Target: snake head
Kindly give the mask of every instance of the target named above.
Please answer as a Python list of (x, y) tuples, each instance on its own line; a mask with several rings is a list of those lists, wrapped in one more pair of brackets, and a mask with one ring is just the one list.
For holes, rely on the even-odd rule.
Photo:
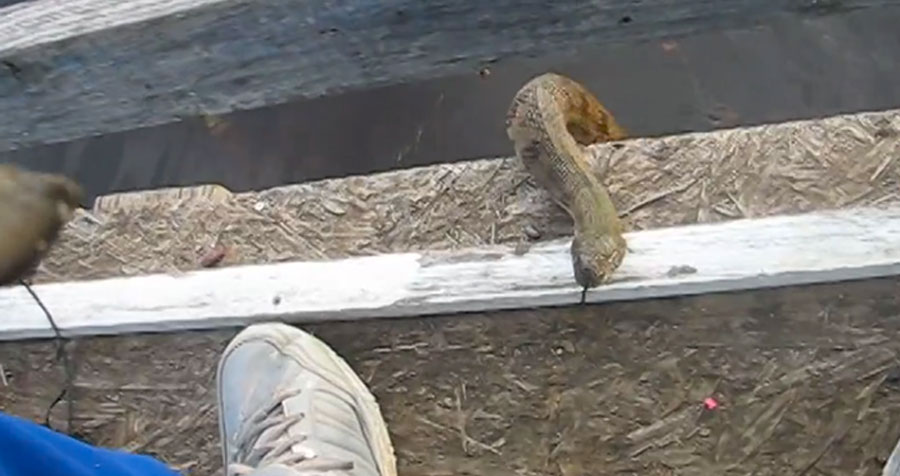
[(19, 197), (24, 197), (29, 200), (37, 198), (52, 201), (71, 209), (78, 208), (84, 199), (84, 190), (77, 182), (63, 175), (53, 173), (39, 172), (17, 167), (10, 164), (0, 164), (0, 191)]
[(42, 189), (43, 195), (64, 205), (72, 209), (78, 208), (82, 203), (84, 199), (84, 192), (81, 186), (74, 181), (64, 176), (52, 174), (45, 174), (40, 176), (40, 185)]
[(608, 282), (614, 272), (620, 265), (626, 253), (626, 242), (620, 235), (611, 235), (607, 234), (593, 239), (585, 240), (577, 236), (572, 240), (571, 251), (574, 274), (576, 282), (585, 289), (592, 288)]
[(27, 178), (27, 182), (22, 185), (29, 187), (33, 200), (43, 200), (53, 204), (57, 211), (60, 224), (67, 222), (71, 219), (75, 210), (81, 206), (84, 199), (84, 190), (79, 184), (65, 176), (56, 174), (32, 172), (28, 171), (21, 176)]

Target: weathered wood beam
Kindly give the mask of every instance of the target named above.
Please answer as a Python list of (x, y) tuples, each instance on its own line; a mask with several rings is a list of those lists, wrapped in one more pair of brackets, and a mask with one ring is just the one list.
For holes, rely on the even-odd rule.
[(0, 9), (0, 150), (60, 141), (176, 121), (184, 117), (241, 110), (355, 89), (475, 71), (489, 63), (542, 55), (570, 55), (589, 45), (672, 37), (710, 30), (753, 26), (780, 16), (801, 18), (852, 9), (900, 4), (900, 0), (845, 0), (839, 3), (810, 0), (700, 0), (579, 2), (435, 0), (338, 1), (154, 0), (107, 1), (103, 0), (35, 0)]
[[(275, 319), (294, 322), (412, 316), (577, 304), (581, 290), (573, 283), (567, 238), (540, 244), (521, 254), (512, 247), (497, 246), (447, 252), (389, 254), (332, 261), (297, 262), (196, 271), (181, 275), (155, 275), (39, 285), (36, 290), (64, 333), (70, 336), (228, 327)], [(900, 273), (900, 206), (865, 208), (667, 228), (627, 234), (631, 250), (610, 284), (588, 292), (587, 302), (641, 299), (888, 276)], [(52, 336), (47, 319), (24, 288), (0, 289), (0, 340)]]

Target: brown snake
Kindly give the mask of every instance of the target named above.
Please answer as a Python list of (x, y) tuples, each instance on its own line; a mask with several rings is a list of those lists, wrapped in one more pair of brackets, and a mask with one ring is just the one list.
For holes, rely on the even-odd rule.
[(586, 146), (593, 143), (624, 139), (627, 134), (593, 95), (577, 82), (557, 74), (549, 73), (534, 77), (517, 92), (508, 111), (506, 121), (507, 133), (514, 145), (516, 153), (538, 185), (546, 189), (554, 199), (574, 220), (574, 234), (571, 250), (575, 281), (582, 287), (582, 302), (587, 290), (609, 281), (611, 275), (620, 265), (626, 253), (626, 242), (623, 236), (624, 228), (607, 190), (591, 170)]

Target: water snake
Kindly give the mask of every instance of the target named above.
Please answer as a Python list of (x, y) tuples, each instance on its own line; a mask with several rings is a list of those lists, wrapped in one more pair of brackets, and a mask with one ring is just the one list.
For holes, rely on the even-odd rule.
[(572, 217), (574, 224), (574, 234), (571, 246), (571, 254), (575, 280), (582, 288), (582, 302), (587, 290), (607, 282), (626, 254), (626, 242), (623, 236), (624, 227), (607, 190), (591, 170), (586, 146), (593, 143), (624, 139), (627, 133), (596, 98), (584, 87), (572, 79), (553, 73), (546, 73), (531, 79), (516, 94), (509, 108), (506, 119), (507, 133), (514, 145), (515, 152), (537, 184), (548, 191), (554, 201)]

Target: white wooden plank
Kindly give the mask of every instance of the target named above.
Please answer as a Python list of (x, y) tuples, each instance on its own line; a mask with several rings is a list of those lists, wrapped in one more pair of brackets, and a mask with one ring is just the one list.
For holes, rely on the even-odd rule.
[[(177, 276), (157, 275), (41, 285), (34, 287), (66, 335), (84, 335), (226, 327), (274, 319), (296, 322), (392, 317), (577, 304), (581, 293), (572, 278), (567, 239), (536, 245), (523, 255), (505, 247), (422, 254), (411, 253), (361, 257), (335, 261), (281, 263), (196, 271)], [(862, 208), (641, 231), (627, 234), (631, 250), (611, 284), (589, 291), (586, 301), (594, 303), (887, 276), (900, 273), (900, 204), (885, 208)], [(22, 287), (0, 289), (0, 340), (51, 336), (50, 328), (40, 310)], [(670, 274), (672, 270), (690, 266), (695, 272)]]
[(842, 0), (838, 2), (770, 0), (676, 0), (658, 1), (606, 0), (602, 2), (565, 1), (381, 0), (326, 1), (168, 0), (33, 0), (0, 9), (0, 151), (167, 123), (202, 114), (219, 114), (358, 89), (456, 74), (471, 74), (489, 64), (545, 55), (569, 54), (593, 45), (675, 38), (693, 33), (754, 26), (784, 19), (801, 19), (864, 8), (897, 6), (899, 0)]

